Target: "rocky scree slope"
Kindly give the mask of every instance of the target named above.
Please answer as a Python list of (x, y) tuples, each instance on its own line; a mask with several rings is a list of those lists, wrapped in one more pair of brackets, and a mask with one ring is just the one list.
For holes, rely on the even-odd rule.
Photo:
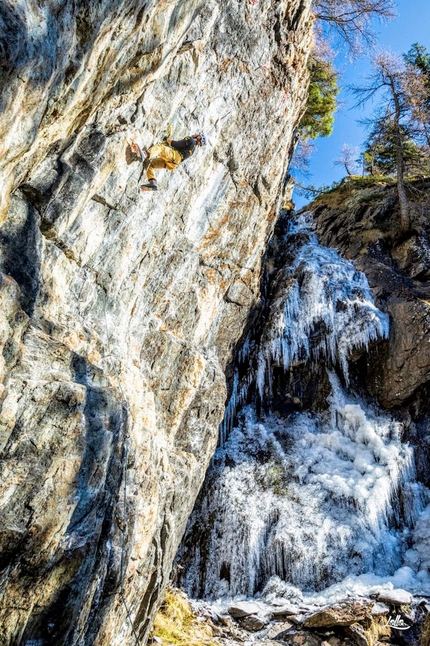
[[(94, 3), (61, 1), (12, 3), (0, 0), (1, 58), (0, 126), (2, 203), (0, 236), (1, 454), (1, 644), (143, 644), (169, 574), (171, 563), (215, 445), (225, 400), (225, 366), (257, 294), (260, 260), (281, 200), (280, 190), (294, 134), (307, 95), (306, 61), (312, 42), (308, 0), (246, 2), (109, 0)], [(161, 138), (169, 121), (177, 138), (204, 128), (210, 144), (172, 174), (160, 172), (160, 191), (155, 195), (139, 195), (142, 167), (127, 144), (133, 139), (147, 146)]]

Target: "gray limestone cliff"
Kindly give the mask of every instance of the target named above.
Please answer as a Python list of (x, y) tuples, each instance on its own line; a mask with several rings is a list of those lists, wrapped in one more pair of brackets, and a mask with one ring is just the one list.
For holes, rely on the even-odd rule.
[[(260, 261), (282, 199), (282, 184), (307, 91), (306, 61), (313, 42), (308, 0), (217, 1), (213, 0), (128, 0), (21, 2), (0, 1), (0, 145), (1, 149), (0, 320), (1, 579), (0, 644), (108, 645), (145, 643), (179, 543), (215, 445), (226, 399), (225, 366), (258, 294)], [(173, 173), (160, 172), (158, 194), (141, 194), (142, 166), (128, 146), (133, 139), (146, 147), (161, 139), (169, 122), (177, 138), (203, 128), (210, 143)]]

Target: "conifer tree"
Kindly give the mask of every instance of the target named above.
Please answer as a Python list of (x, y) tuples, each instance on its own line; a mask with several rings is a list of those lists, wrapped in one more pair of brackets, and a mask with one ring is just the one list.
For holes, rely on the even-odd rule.
[(405, 185), (405, 152), (404, 147), (405, 141), (412, 138), (408, 126), (408, 103), (404, 87), (404, 66), (400, 60), (387, 53), (380, 53), (375, 56), (372, 62), (373, 73), (368, 77), (368, 85), (363, 87), (352, 86), (351, 90), (358, 100), (356, 105), (362, 105), (377, 95), (380, 107), (373, 119), (374, 126), (391, 143), (397, 182), (397, 189), (400, 208), (402, 231), (407, 232), (410, 227), (409, 203)]
[[(366, 142), (363, 155), (365, 166), (364, 170), (372, 175), (378, 174), (385, 175), (395, 175), (397, 171), (397, 150), (396, 145), (397, 129), (395, 124), (388, 113), (374, 122), (372, 129)], [(424, 150), (413, 139), (409, 128), (401, 124), (399, 128), (402, 148), (402, 152), (404, 167), (404, 171), (406, 175), (414, 175), (423, 173), (428, 171), (428, 163)]]
[(339, 89), (337, 82), (337, 75), (330, 61), (314, 56), (312, 56), (308, 64), (310, 75), (310, 80), (306, 110), (302, 118), (300, 125), (300, 134), (302, 139), (313, 139), (319, 136), (327, 136), (331, 134), (333, 128), (334, 118), (334, 114), (336, 110), (336, 99)]
[(413, 123), (416, 131), (416, 138), (427, 146), (427, 155), (430, 151), (430, 56), (425, 46), (415, 43), (403, 58), (406, 64), (406, 68), (404, 78), (404, 90), (408, 102), (411, 115), (411, 123)]

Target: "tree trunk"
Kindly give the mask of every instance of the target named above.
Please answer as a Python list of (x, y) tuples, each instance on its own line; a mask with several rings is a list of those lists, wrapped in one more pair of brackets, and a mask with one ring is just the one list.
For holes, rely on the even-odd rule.
[(426, 142), (429, 149), (430, 149), (430, 132), (428, 127), (426, 123), (423, 123), (423, 127), (425, 135)]
[(404, 162), (401, 147), (401, 138), (400, 140), (400, 146), (397, 151), (397, 188), (400, 208), (401, 228), (402, 232), (405, 233), (410, 230), (410, 213), (409, 202), (407, 196), (404, 179)]
[(401, 230), (402, 234), (408, 232), (410, 228), (410, 211), (404, 179), (404, 162), (402, 142), (401, 123), (401, 106), (398, 94), (393, 79), (390, 79), (390, 83), (392, 92), (395, 110), (395, 139), (396, 155), (397, 177), (397, 188), (400, 208)]

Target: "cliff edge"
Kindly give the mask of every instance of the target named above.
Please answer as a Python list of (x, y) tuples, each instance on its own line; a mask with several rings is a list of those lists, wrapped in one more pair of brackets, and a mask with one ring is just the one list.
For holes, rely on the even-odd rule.
[[(282, 200), (281, 187), (307, 91), (307, 57), (311, 48), (312, 28), (308, 0), (150, 2), (142, 0), (63, 1), (14, 3), (0, 1), (2, 31), (0, 117), (2, 198), (0, 239), (1, 451), (1, 644), (86, 645), (144, 644), (186, 522), (215, 446), (226, 397), (224, 369), (258, 294), (261, 257)], [(210, 143), (173, 173), (160, 172), (158, 194), (141, 195), (142, 165), (129, 148), (132, 140), (146, 147), (161, 139), (169, 122), (176, 138), (204, 129)]]

